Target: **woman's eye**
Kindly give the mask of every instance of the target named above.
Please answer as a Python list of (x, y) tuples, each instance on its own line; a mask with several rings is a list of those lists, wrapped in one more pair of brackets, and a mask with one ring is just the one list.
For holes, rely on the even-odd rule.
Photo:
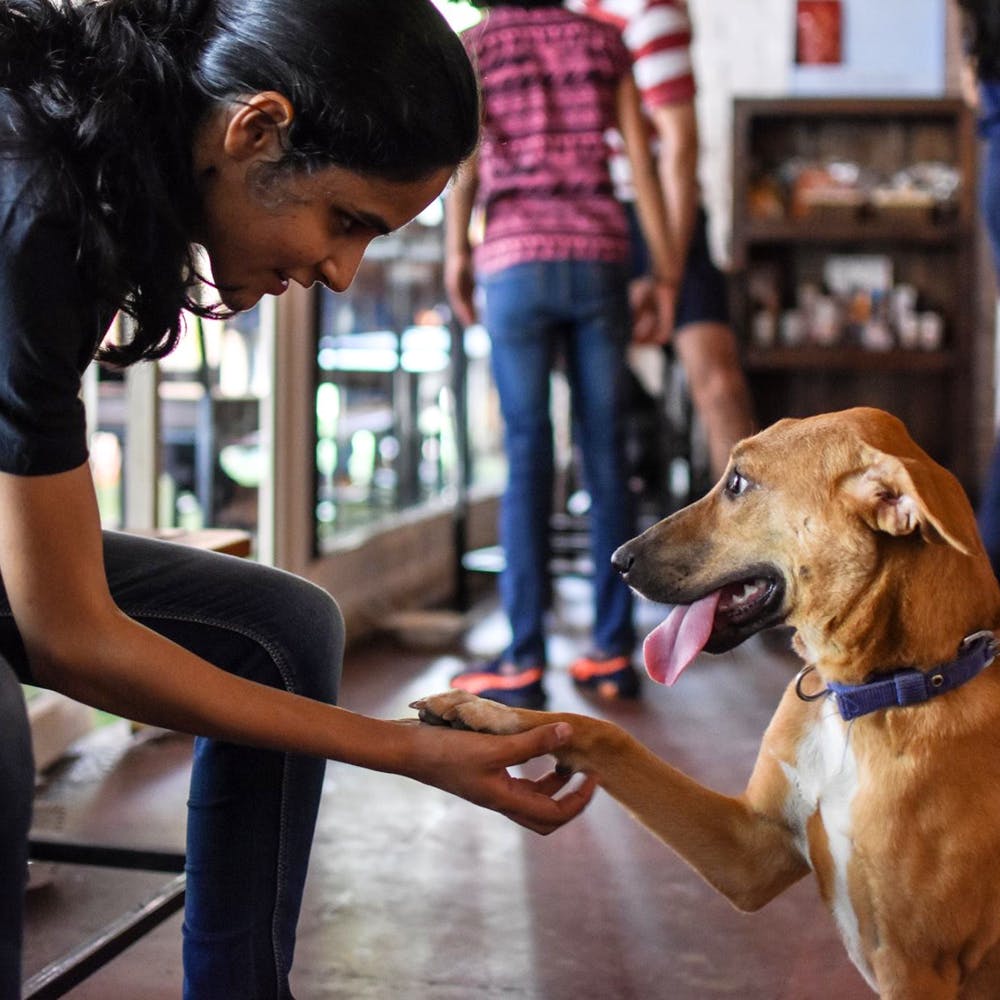
[(733, 469), (729, 474), (726, 481), (725, 488), (726, 493), (734, 497), (743, 495), (750, 487), (750, 481), (737, 470)]

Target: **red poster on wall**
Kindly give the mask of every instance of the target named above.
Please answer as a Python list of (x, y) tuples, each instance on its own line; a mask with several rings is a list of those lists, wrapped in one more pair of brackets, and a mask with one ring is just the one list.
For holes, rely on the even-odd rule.
[(804, 65), (838, 64), (843, 61), (842, 28), (842, 0), (797, 0), (796, 15), (796, 64)]

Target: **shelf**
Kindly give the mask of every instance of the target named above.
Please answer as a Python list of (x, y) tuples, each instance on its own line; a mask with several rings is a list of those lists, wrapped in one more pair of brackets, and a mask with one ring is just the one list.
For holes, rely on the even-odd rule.
[(805, 97), (795, 96), (780, 98), (764, 95), (748, 95), (738, 99), (738, 104), (756, 118), (763, 119), (806, 118), (877, 119), (939, 119), (950, 121), (966, 109), (961, 98), (915, 97)]
[(763, 350), (750, 349), (743, 356), (744, 368), (757, 372), (782, 372), (808, 370), (831, 370), (881, 372), (914, 372), (945, 373), (957, 368), (958, 358), (950, 351), (927, 352), (898, 350), (883, 352), (865, 350), (860, 348), (804, 346), (800, 347)]
[(870, 243), (898, 243), (907, 242), (930, 246), (938, 245), (944, 247), (967, 238), (966, 228), (957, 222), (943, 224), (883, 218), (879, 219), (850, 221), (813, 220), (747, 221), (742, 235), (744, 244), (771, 244), (794, 243), (810, 244), (863, 242)]
[[(975, 482), (971, 448), (975, 269), (976, 151), (973, 115), (960, 99), (858, 98), (737, 98), (733, 107), (733, 322), (744, 339), (742, 358), (761, 427), (785, 416), (801, 417), (861, 405), (881, 407), (903, 420), (917, 444), (956, 474), (967, 489)], [(757, 347), (753, 335), (757, 315), (766, 310), (780, 332), (788, 313), (809, 308), (804, 292), (811, 286), (833, 299), (842, 325), (864, 324), (873, 309), (876, 291), (888, 295), (878, 277), (857, 277), (857, 295), (841, 281), (829, 289), (828, 259), (838, 256), (883, 257), (891, 269), (891, 288), (911, 287), (916, 294), (889, 301), (894, 333), (901, 337), (901, 323), (891, 306), (906, 308), (911, 320), (924, 312), (938, 314), (946, 332), (946, 348), (935, 351), (897, 348), (885, 352), (863, 349), (854, 337), (830, 348), (816, 345)], [(959, 182), (918, 205), (882, 200), (899, 173), (918, 164), (943, 163), (953, 168)], [(808, 187), (794, 188), (795, 164), (857, 164), (857, 183), (842, 204), (822, 202)], [(774, 188), (767, 200), (760, 200), (759, 178), (770, 177)], [(791, 214), (791, 206), (813, 207), (805, 216)]]

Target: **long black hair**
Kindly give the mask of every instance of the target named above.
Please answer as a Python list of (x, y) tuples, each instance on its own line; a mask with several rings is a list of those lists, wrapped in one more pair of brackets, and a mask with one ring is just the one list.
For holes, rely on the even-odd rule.
[(973, 59), (978, 79), (1000, 80), (1000, 2), (996, 0), (958, 0), (958, 5), (964, 13), (965, 50)]
[(430, 0), (0, 0), (0, 87), (20, 104), (29, 142), (52, 164), (52, 192), (79, 223), (79, 263), (102, 305), (132, 317), (134, 333), (127, 344), (101, 349), (99, 357), (120, 365), (164, 356), (178, 343), (184, 307), (199, 315), (222, 315), (222, 308), (198, 302), (199, 277), (189, 232), (200, 211), (192, 163), (193, 140), (199, 124), (220, 104), (267, 89), (284, 93), (296, 110), (276, 171), (309, 171), (333, 165), (389, 181), (419, 181), (445, 167), (456, 167), (473, 152), (478, 136), (479, 100), (476, 78), (460, 41)]
[[(517, 7), (525, 9), (532, 9), (562, 6), (564, 0), (465, 0), (469, 5), (477, 8), (488, 9), (495, 7)], [(450, 0), (450, 2), (459, 2), (459, 0)]]

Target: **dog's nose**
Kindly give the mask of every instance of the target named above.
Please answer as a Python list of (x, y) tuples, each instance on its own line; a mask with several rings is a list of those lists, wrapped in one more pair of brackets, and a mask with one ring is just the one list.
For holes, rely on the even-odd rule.
[(612, 565), (621, 575), (626, 576), (633, 565), (635, 560), (629, 543), (626, 543), (621, 546), (612, 554), (611, 561)]

